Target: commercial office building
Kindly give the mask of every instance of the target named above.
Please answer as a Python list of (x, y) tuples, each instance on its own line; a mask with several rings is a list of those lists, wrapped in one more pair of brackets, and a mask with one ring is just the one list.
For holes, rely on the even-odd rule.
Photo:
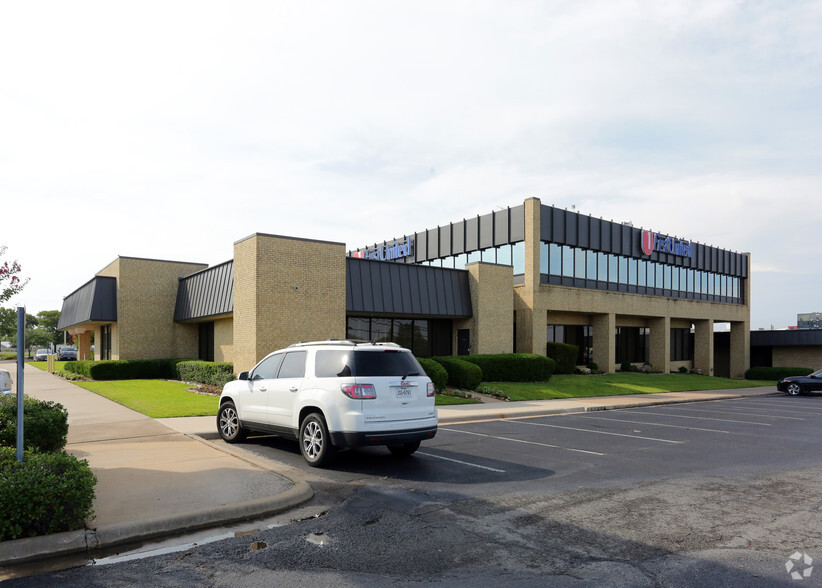
[[(59, 327), (78, 334), (81, 354), (89, 353), (91, 332), (96, 342), (95, 358), (197, 357), (234, 362), (236, 371), (247, 369), (268, 352), (299, 340), (352, 337), (398, 341), (422, 356), (469, 353), (529, 352), (545, 354), (548, 339), (574, 343), (580, 347), (580, 362), (595, 361), (603, 371), (614, 371), (623, 361), (651, 363), (659, 372), (684, 367), (717, 374), (717, 357), (728, 376), (741, 377), (749, 364), (750, 295), (749, 280), (750, 256), (552, 207), (532, 197), (520, 205), (347, 252), (344, 244), (256, 233), (235, 243), (233, 260), (211, 267), (199, 264), (120, 257), (65, 299)], [(714, 324), (730, 324), (730, 346), (719, 355), (714, 348)]]

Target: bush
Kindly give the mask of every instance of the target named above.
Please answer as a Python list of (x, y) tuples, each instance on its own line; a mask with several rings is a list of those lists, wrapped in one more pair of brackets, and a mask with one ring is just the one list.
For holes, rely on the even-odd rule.
[(513, 353), (511, 354), (487, 354), (460, 356), (461, 360), (472, 363), (480, 367), (483, 381), (507, 382), (548, 381), (555, 370), (555, 361), (548, 357), (534, 354), (522, 353)]
[(82, 529), (93, 514), (94, 487), (97, 481), (87, 463), (63, 452), (51, 453), (25, 452), (22, 464), (17, 461), (15, 449), (0, 447), (0, 502), (3, 506), (3, 515), (0, 519), (0, 541)]
[(556, 362), (555, 373), (562, 374), (570, 374), (574, 373), (576, 366), (576, 361), (579, 351), (578, 346), (562, 343), (552, 342), (548, 342), (546, 355)]
[(448, 385), (457, 388), (475, 390), (483, 380), (483, 375), (480, 367), (461, 358), (450, 357), (436, 357), (432, 359), (441, 364), (448, 374)]
[[(68, 413), (62, 405), (51, 401), (43, 401), (28, 397), (24, 397), (23, 418), (24, 448), (42, 452), (53, 452), (62, 450), (66, 445), (68, 429)], [(1, 395), (0, 400), (0, 447), (16, 448), (17, 440), (17, 400), (16, 395)]]
[(434, 384), (436, 392), (440, 393), (445, 390), (448, 383), (448, 373), (442, 365), (436, 361), (426, 358), (417, 358), (421, 366), (424, 370), (427, 376), (431, 379)]
[(598, 372), (599, 368), (598, 364), (592, 361), (589, 361), (586, 366), (591, 372)]
[(233, 380), (237, 377), (233, 373), (233, 364), (230, 362), (211, 362), (210, 361), (181, 361), (176, 363), (175, 370), (176, 374), (175, 379), (191, 382), (195, 382), (207, 385), (221, 387), (228, 382)]
[(625, 372), (633, 372), (637, 371), (637, 367), (633, 364), (630, 362), (624, 361), (626, 362), (622, 362), (620, 367), (620, 371)]
[(177, 379), (176, 364), (188, 360), (180, 359), (155, 359), (153, 360), (115, 360), (93, 361), (70, 361), (65, 364), (64, 370), (75, 373), (96, 380), (158, 379)]
[(771, 380), (775, 381), (785, 377), (794, 376), (805, 376), (815, 371), (809, 368), (793, 367), (755, 367), (746, 371), (745, 375), (745, 379), (752, 380), (763, 380), (767, 381)]
[(688, 373), (688, 368), (684, 366), (680, 366), (678, 369), (679, 373)]

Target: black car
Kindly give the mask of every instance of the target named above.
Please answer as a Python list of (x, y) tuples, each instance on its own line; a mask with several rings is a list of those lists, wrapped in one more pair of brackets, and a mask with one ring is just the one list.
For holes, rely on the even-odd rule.
[(72, 347), (62, 347), (57, 354), (57, 361), (70, 361), (77, 360), (77, 349)]
[(778, 390), (789, 394), (795, 396), (809, 392), (817, 392), (822, 391), (822, 369), (805, 376), (792, 376), (783, 378), (778, 381), (777, 386)]

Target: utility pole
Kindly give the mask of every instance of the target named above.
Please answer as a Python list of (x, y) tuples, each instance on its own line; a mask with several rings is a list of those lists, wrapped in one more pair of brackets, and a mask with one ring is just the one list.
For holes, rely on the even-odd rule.
[(17, 312), (17, 373), (16, 382), (17, 404), (17, 434), (16, 447), (17, 451), (16, 458), (22, 465), (23, 459), (24, 434), (23, 427), (24, 369), (25, 325), (25, 307), (18, 305)]

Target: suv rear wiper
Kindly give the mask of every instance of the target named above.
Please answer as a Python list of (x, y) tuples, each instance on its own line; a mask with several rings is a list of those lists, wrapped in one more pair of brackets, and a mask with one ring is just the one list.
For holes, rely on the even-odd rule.
[(418, 376), (421, 374), (418, 372), (410, 372), (403, 376), (402, 378), (403, 382), (407, 377), (412, 376)]

